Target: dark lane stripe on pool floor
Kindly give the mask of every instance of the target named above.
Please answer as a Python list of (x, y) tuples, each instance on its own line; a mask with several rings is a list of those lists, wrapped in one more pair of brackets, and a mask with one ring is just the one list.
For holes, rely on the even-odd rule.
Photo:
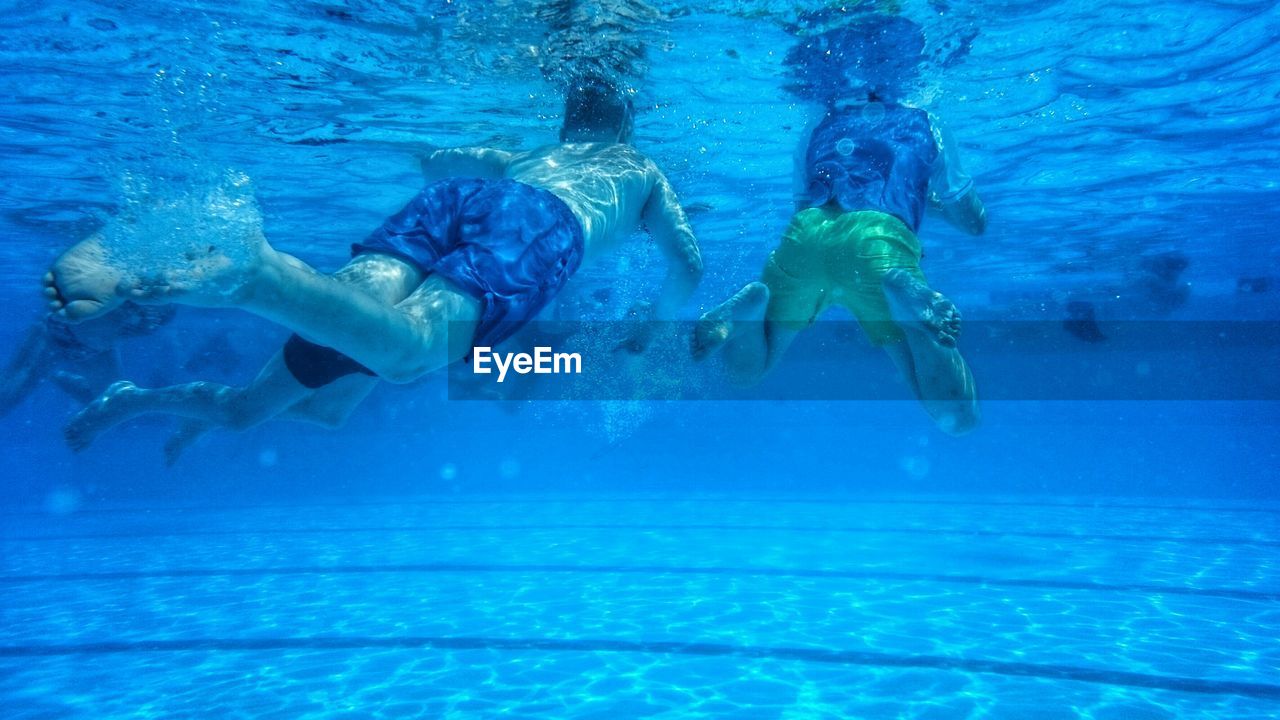
[(784, 647), (739, 646), (709, 643), (643, 642), (617, 640), (465, 637), (318, 637), (312, 638), (212, 639), (89, 643), (65, 645), (0, 646), (0, 657), (16, 658), (194, 651), (236, 652), (290, 650), (315, 651), (401, 649), (632, 653), (799, 661), (839, 665), (942, 670), (1091, 683), (1202, 694), (1229, 695), (1280, 701), (1280, 685), (1158, 675), (1052, 664), (1041, 664), (921, 655), (896, 655), (883, 653)]
[[(162, 513), (221, 513), (233, 511), (279, 510), (284, 511), (315, 508), (364, 509), (383, 507), (399, 507), (578, 504), (650, 504), (711, 503), (725, 505), (739, 504), (857, 506), (892, 505), (917, 506), (992, 507), (1109, 510), (1153, 510), (1183, 512), (1238, 513), (1280, 515), (1280, 506), (1218, 506), (1131, 504), (1108, 502), (1062, 502), (1023, 500), (942, 499), (819, 497), (740, 498), (728, 497), (691, 498), (669, 497), (636, 497), (492, 498), (488, 499), (430, 498), (417, 497), (400, 500), (361, 500), (357, 498), (320, 502), (285, 504), (263, 503), (192, 506), (87, 507), (76, 511), (81, 515)], [(46, 511), (38, 507), (25, 511), (0, 511), (2, 517), (46, 517)]]
[(1088, 534), (1082, 533), (1010, 531), (973, 529), (940, 529), (885, 527), (881, 528), (869, 527), (689, 524), (453, 524), (451, 525), (379, 526), (203, 530), (160, 530), (143, 532), (70, 534), (62, 535), (35, 535), (0, 537), (0, 542), (31, 542), (160, 538), (171, 537), (219, 537), (243, 535), (267, 536), (274, 535), (312, 535), (358, 533), (405, 533), (451, 531), (465, 532), (488, 531), (624, 530), (641, 532), (650, 531), (790, 532), (801, 533), (897, 534), (926, 536), (999, 537), (1119, 542), (1143, 542), (1270, 547), (1280, 547), (1280, 540), (1256, 539), (1232, 537), (1188, 537), (1161, 535)]
[(543, 573), (745, 576), (833, 579), (876, 580), (969, 584), (996, 587), (1023, 587), (1053, 589), (1214, 597), (1253, 601), (1280, 601), (1280, 592), (1274, 592), (1224, 588), (1199, 588), (1152, 584), (1113, 584), (1068, 580), (997, 578), (981, 576), (868, 571), (735, 567), (637, 566), (551, 564), (519, 565), (434, 563), (376, 566), (345, 565), (341, 566), (295, 566), (256, 568), (181, 568), (153, 571), (12, 575), (0, 576), (0, 585), (46, 582), (81, 582), (213, 577), (264, 577), (294, 575), (343, 575), (441, 573)]

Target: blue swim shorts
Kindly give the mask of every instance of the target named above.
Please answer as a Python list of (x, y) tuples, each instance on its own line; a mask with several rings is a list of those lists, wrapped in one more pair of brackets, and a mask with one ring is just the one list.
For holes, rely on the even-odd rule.
[[(398, 257), (429, 275), (437, 274), (481, 302), (481, 313), (472, 346), (497, 346), (540, 312), (580, 266), (585, 248), (581, 223), (563, 201), (548, 191), (508, 179), (449, 178), (427, 186), (408, 205), (387, 220), (365, 240), (352, 246), (352, 254), (381, 253)], [(372, 374), (369, 370), (331, 349), (312, 344), (294, 336), (286, 348), (285, 360), (291, 371), (306, 387), (317, 388), (353, 372)]]
[(437, 274), (481, 302), (482, 310), (472, 345), (495, 347), (532, 319), (557, 294), (582, 262), (584, 243), (581, 223), (563, 201), (548, 191), (508, 179), (449, 178), (430, 185), (365, 240), (352, 246), (352, 254), (379, 253), (397, 256), (428, 274)]

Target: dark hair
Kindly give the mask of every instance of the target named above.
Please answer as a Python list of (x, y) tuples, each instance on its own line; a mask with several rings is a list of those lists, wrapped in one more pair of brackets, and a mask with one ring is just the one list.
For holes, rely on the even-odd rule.
[(634, 124), (634, 106), (628, 94), (608, 81), (594, 77), (585, 77), (571, 83), (566, 94), (565, 107), (561, 136), (562, 140), (578, 139), (595, 140), (615, 140), (625, 143), (629, 138)]

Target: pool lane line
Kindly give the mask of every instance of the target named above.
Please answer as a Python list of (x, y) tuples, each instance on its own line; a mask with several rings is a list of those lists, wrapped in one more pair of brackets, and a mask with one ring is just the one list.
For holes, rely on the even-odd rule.
[(1066, 681), (1212, 695), (1228, 695), (1267, 700), (1280, 700), (1280, 685), (1152, 674), (1061, 665), (958, 658), (930, 655), (901, 655), (864, 651), (657, 641), (633, 641), (602, 639), (577, 639), (423, 636), (415, 637), (298, 637), (241, 639), (217, 638), (179, 640), (123, 641), (54, 645), (0, 646), (0, 658), (20, 658), (178, 652), (241, 652), (295, 650), (319, 651), (400, 649), (405, 650), (477, 650), (515, 652), (602, 652), (796, 661), (837, 665), (938, 670)]
[(1280, 591), (1260, 591), (1225, 588), (1199, 588), (1144, 584), (1111, 584), (1082, 581), (1005, 578), (963, 575), (841, 570), (736, 567), (575, 565), (571, 564), (540, 564), (518, 565), (490, 564), (428, 563), (391, 565), (288, 566), (257, 568), (181, 568), (153, 571), (126, 571), (87, 573), (10, 575), (0, 576), (0, 586), (46, 582), (91, 582), (185, 578), (260, 577), (318, 575), (530, 573), (726, 576), (747, 576), (850, 580), (882, 580), (964, 584), (994, 587), (1025, 587), (1047, 589), (1195, 596), (1270, 602), (1280, 601)]
[(1212, 537), (1187, 537), (1152, 535), (1094, 534), (988, 530), (887, 527), (883, 528), (867, 527), (697, 524), (468, 524), (384, 526), (195, 530), (186, 529), (113, 533), (88, 533), (57, 535), (0, 536), (0, 542), (45, 542), (49, 541), (133, 539), (179, 537), (218, 537), (244, 535), (258, 536), (363, 533), (408, 533), (450, 531), (524, 531), (595, 530), (661, 531), (773, 532), (871, 534), (900, 534), (925, 536), (994, 537), (1053, 539), (1085, 541), (1176, 543), (1194, 545), (1280, 547), (1280, 540)]
[[(292, 510), (322, 508), (354, 509), (359, 508), (498, 505), (599, 504), (649, 504), (679, 503), (823, 505), (836, 506), (880, 505), (1083, 509), (1160, 510), (1180, 512), (1243, 513), (1280, 515), (1280, 507), (1163, 505), (1114, 503), (983, 500), (959, 500), (892, 498), (883, 499), (836, 497), (807, 498), (791, 496), (773, 498), (763, 497), (751, 498), (718, 497), (690, 498), (668, 497), (501, 498), (479, 499), (417, 497), (404, 500), (363, 500), (358, 499), (286, 504), (269, 503), (190, 506), (153, 506), (86, 508), (76, 511), (81, 515), (162, 513), (201, 514), (253, 510)], [(46, 517), (38, 507), (27, 511), (2, 511), (0, 517)]]

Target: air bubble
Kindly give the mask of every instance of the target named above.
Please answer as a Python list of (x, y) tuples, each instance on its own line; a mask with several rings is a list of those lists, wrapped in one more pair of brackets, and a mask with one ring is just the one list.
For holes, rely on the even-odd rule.
[(931, 469), (930, 461), (924, 457), (916, 456), (905, 456), (900, 459), (899, 464), (902, 470), (913, 479), (919, 480), (927, 477)]
[(273, 448), (269, 448), (261, 451), (258, 457), (258, 464), (263, 468), (271, 468), (277, 465), (279, 460), (279, 456), (278, 451)]
[(58, 488), (49, 493), (45, 499), (44, 507), (49, 514), (61, 516), (68, 515), (78, 510), (81, 504), (81, 498), (78, 492), (70, 488)]

